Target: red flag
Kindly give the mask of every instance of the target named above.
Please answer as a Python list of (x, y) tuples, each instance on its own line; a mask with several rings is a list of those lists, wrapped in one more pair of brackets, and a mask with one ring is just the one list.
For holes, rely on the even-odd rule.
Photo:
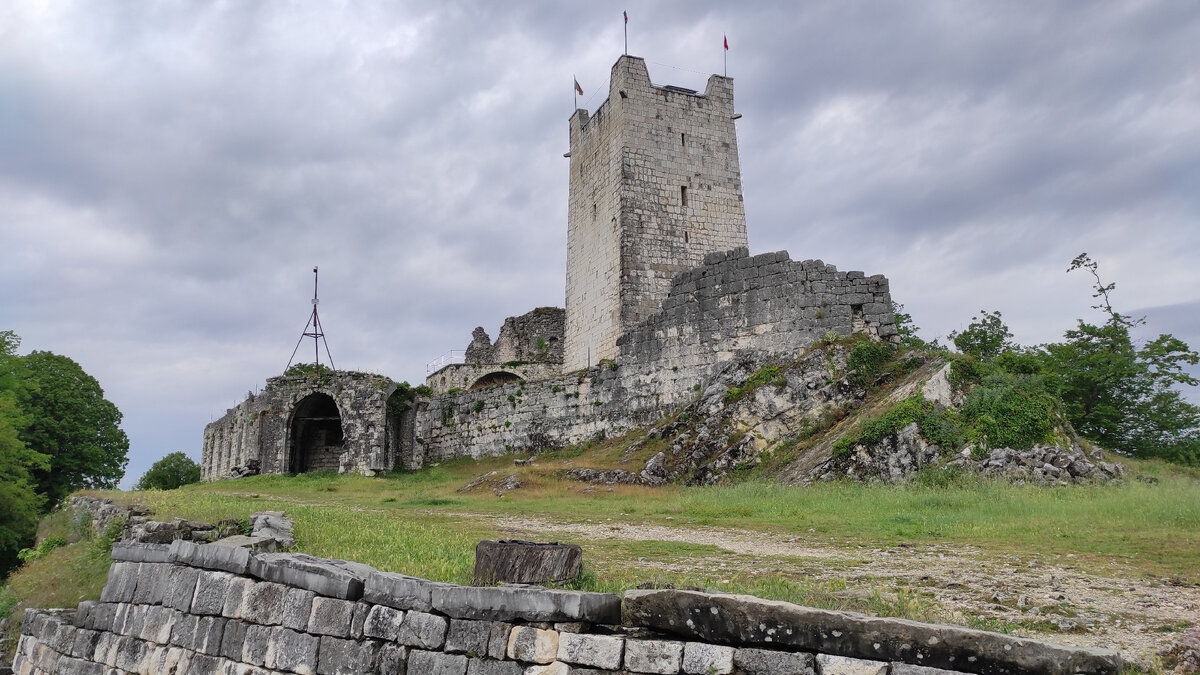
[(624, 21), (627, 25), (628, 21), (628, 16), (627, 11), (624, 11), (623, 13), (624, 19)]
[(724, 48), (727, 52), (729, 48), (729, 46), (727, 36), (723, 35), (724, 41)]
[(577, 80), (578, 79), (574, 79), (574, 84), (575, 90), (577, 95), (583, 95), (583, 91), (580, 85)]

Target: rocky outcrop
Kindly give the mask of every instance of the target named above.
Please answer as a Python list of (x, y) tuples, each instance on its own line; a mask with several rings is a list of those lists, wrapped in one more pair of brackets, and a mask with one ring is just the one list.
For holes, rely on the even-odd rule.
[(957, 456), (949, 465), (975, 470), (987, 476), (1004, 478), (1018, 482), (1063, 485), (1074, 483), (1103, 482), (1125, 478), (1126, 470), (1122, 465), (1104, 461), (1102, 452), (1095, 450), (1089, 455), (1082, 450), (1077, 442), (1067, 447), (1051, 445), (1038, 445), (1026, 450), (1003, 448), (993, 450), (980, 460), (975, 458), (970, 447)]

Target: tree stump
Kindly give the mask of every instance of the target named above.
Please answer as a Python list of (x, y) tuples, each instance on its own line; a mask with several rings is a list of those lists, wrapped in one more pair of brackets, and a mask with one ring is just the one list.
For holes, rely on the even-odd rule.
[(579, 576), (582, 564), (582, 548), (577, 545), (553, 543), (539, 543), (516, 540), (503, 540), (497, 541), (485, 540), (477, 543), (474, 584), (478, 586), (492, 585), (500, 582), (536, 584), (568, 581)]

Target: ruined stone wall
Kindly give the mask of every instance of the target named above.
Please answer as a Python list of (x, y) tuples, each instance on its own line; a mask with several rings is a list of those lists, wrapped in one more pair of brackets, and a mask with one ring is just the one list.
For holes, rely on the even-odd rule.
[(785, 251), (749, 257), (744, 248), (708, 257), (704, 266), (679, 275), (661, 311), (621, 338), (617, 361), (574, 374), (433, 398), (416, 410), (416, 454), (428, 463), (459, 456), (479, 457), (556, 448), (614, 435), (654, 422), (699, 394), (723, 365), (747, 353), (759, 360), (795, 357), (802, 349), (832, 332), (844, 336), (858, 331), (886, 339), (894, 339), (895, 327), (887, 281), (883, 276), (867, 277), (860, 272), (841, 272), (819, 261), (792, 262)]
[(512, 362), (535, 363), (562, 363), (565, 310), (553, 307), (539, 307), (523, 315), (506, 318), (494, 343), (489, 343), (487, 332), (481, 327), (477, 327), (473, 333), (473, 340), (466, 350), (464, 362), (469, 365), (503, 364)]
[(571, 165), (568, 210), (567, 315), (564, 369), (570, 372), (617, 356), (616, 338), (658, 310), (675, 274), (700, 264), (705, 254), (747, 245), (733, 106), (732, 79), (713, 75), (703, 95), (677, 88), (653, 86), (643, 59), (623, 55), (612, 68), (609, 97), (590, 117), (586, 110), (577, 110), (570, 120)]
[(527, 381), (553, 378), (561, 375), (561, 363), (518, 363), (513, 365), (495, 364), (450, 364), (429, 375), (426, 379), (426, 385), (436, 394), (443, 394), (453, 389), (470, 390), (481, 378), (496, 373), (505, 373)]
[(791, 261), (786, 251), (749, 256), (745, 248), (723, 253), (709, 254), (704, 265), (677, 275), (661, 310), (618, 340), (622, 363), (662, 364), (687, 370), (703, 369), (710, 363), (730, 360), (737, 351), (748, 350), (773, 355), (790, 355), (831, 333), (844, 336), (858, 331), (887, 340), (896, 335), (888, 282), (882, 275), (867, 277), (860, 271), (841, 272), (819, 260)]
[(411, 452), (411, 438), (405, 438), (398, 419), (389, 419), (386, 403), (397, 387), (389, 378), (364, 373), (336, 372), (313, 376), (281, 377), (270, 378), (262, 392), (251, 396), (205, 428), (201, 465), (202, 479), (209, 480), (228, 477), (233, 468), (246, 466), (253, 461), (258, 463), (262, 473), (286, 473), (298, 470), (293, 464), (293, 420), (298, 404), (313, 394), (325, 394), (334, 400), (340, 417), (344, 439), (340, 446), (328, 447), (314, 455), (309, 470), (323, 469), (368, 473), (391, 470), (405, 451)]
[(561, 675), (599, 673), (798, 675), (869, 673), (897, 675), (1119, 673), (1122, 659), (1115, 652), (1059, 646), (1005, 634), (809, 608), (745, 596), (669, 590), (631, 590), (619, 595), (516, 586), (464, 587), (375, 570), (359, 563), (317, 559), (301, 554), (253, 554), (243, 548), (179, 541), (169, 545), (117, 545), (100, 602), (81, 602), (76, 610), (26, 610), (12, 669), (18, 674), (241, 673), (468, 675)]

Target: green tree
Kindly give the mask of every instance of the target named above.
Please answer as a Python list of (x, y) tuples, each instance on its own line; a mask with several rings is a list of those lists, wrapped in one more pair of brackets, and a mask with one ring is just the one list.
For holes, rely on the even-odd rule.
[(982, 361), (989, 361), (1005, 352), (1014, 350), (1017, 346), (1010, 340), (1013, 336), (1004, 322), (1000, 311), (990, 312), (981, 310), (979, 315), (973, 318), (971, 323), (961, 333), (956, 331), (950, 333), (948, 337), (961, 352), (971, 355)]
[(48, 465), (48, 458), (26, 448), (19, 438), (18, 431), (25, 425), (26, 416), (22, 415), (16, 403), (20, 382), (15, 371), (18, 360), (14, 354), (21, 340), (11, 331), (0, 331), (0, 580), (18, 564), (17, 552), (33, 543), (43, 498), (35, 492), (31, 474), (31, 469), (45, 469)]
[(201, 470), (199, 465), (182, 452), (172, 452), (154, 463), (150, 468), (138, 481), (134, 486), (134, 490), (144, 490), (153, 489), (166, 490), (175, 489), (184, 485), (199, 482), (201, 478)]
[(49, 457), (49, 468), (35, 468), (33, 474), (38, 492), (46, 497), (48, 506), (54, 506), (74, 490), (85, 488), (114, 489), (124, 473), (129, 443), (126, 434), (119, 426), (122, 416), (116, 406), (105, 398), (99, 383), (70, 358), (43, 351), (35, 351), (22, 358), (19, 370), (22, 380), (20, 404), (29, 421), (28, 425), (20, 431), (19, 437), (30, 450)]
[(1095, 279), (1093, 297), (1100, 300), (1094, 307), (1107, 316), (1103, 324), (1097, 325), (1079, 320), (1077, 327), (1065, 333), (1065, 342), (1045, 345), (1042, 350), (1047, 383), (1063, 402), (1065, 413), (1079, 433), (1105, 447), (1143, 456), (1156, 456), (1183, 463), (1200, 464), (1200, 408), (1184, 400), (1177, 386), (1196, 386), (1197, 380), (1184, 370), (1185, 364), (1195, 365), (1200, 358), (1186, 343), (1166, 333), (1139, 347), (1131, 338), (1131, 330), (1145, 323), (1144, 319), (1134, 319), (1115, 310), (1110, 299), (1115, 283), (1104, 284), (1098, 273), (1098, 265), (1084, 253), (1073, 260), (1068, 272), (1085, 268)]

